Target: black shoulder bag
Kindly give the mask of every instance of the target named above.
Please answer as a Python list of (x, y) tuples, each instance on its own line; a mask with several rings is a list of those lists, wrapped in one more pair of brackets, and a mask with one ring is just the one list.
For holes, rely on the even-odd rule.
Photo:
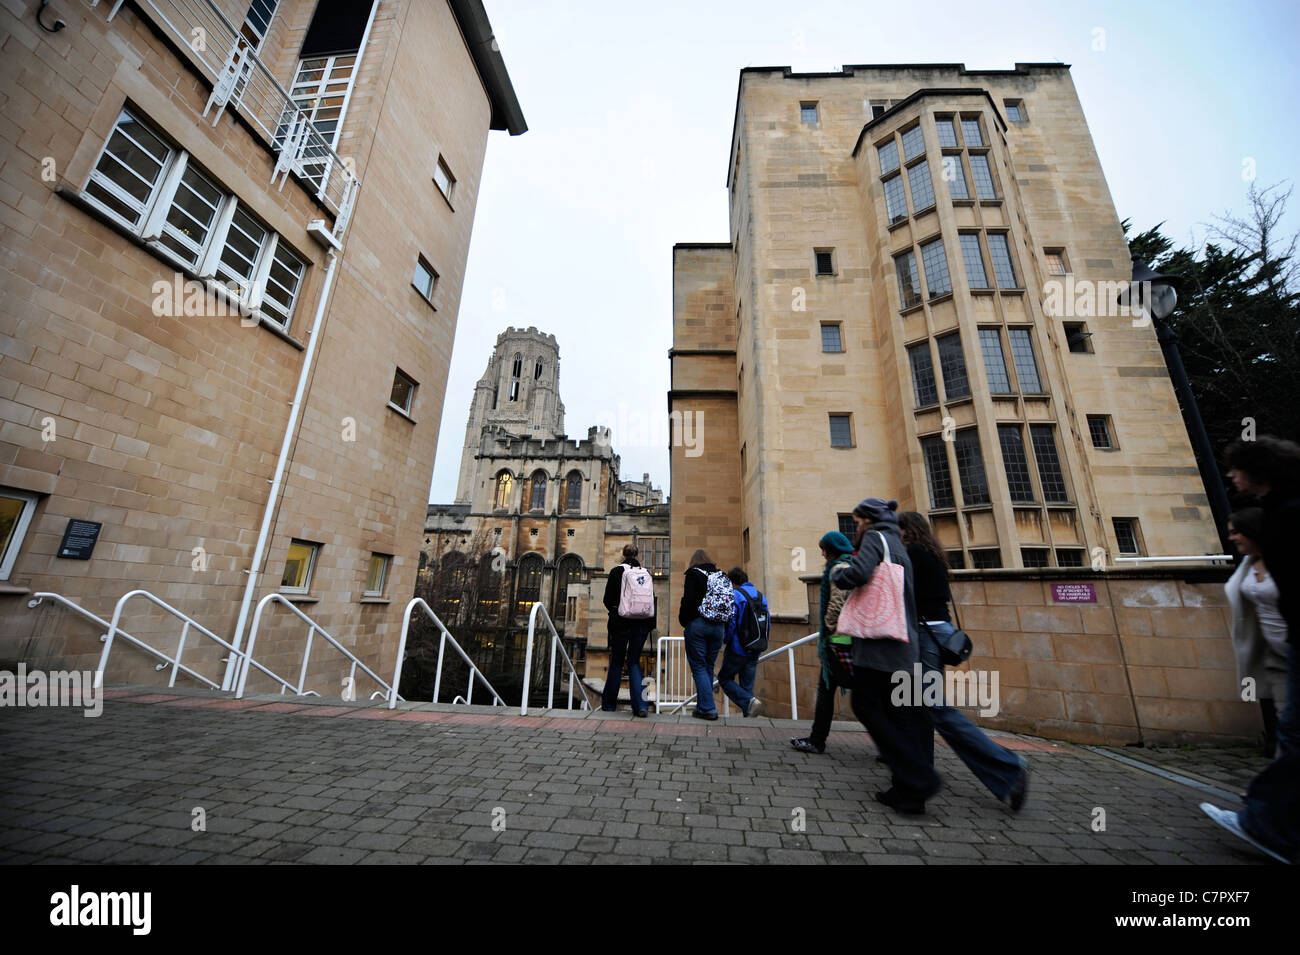
[(955, 601), (951, 601), (956, 627), (951, 633), (943, 636), (931, 629), (931, 633), (940, 649), (941, 660), (945, 666), (957, 666), (967, 661), (973, 650), (973, 644), (969, 635), (962, 630), (956, 607)]

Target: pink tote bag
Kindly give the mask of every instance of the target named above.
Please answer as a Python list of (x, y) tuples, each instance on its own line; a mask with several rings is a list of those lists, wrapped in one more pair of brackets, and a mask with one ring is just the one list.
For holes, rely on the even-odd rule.
[(837, 631), (860, 639), (891, 639), (909, 642), (905, 605), (905, 567), (890, 560), (888, 543), (883, 534), (875, 532), (880, 537), (885, 557), (875, 569), (871, 580), (855, 589), (848, 598), (840, 614)]

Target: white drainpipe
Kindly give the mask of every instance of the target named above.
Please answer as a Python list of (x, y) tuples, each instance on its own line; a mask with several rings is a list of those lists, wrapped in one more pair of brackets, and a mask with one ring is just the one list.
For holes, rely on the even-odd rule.
[[(301, 369), (292, 405), (253, 557), (235, 631), (231, 643), (235, 650), (240, 650), (271, 530), (275, 510), (283, 485), (285, 472), (301, 414), (308, 380), (311, 373), (326, 309), (338, 261), (335, 249), (329, 249), (327, 269)], [(233, 654), (229, 657), (222, 683), (222, 691), (230, 691), (237, 676), (237, 659)]]

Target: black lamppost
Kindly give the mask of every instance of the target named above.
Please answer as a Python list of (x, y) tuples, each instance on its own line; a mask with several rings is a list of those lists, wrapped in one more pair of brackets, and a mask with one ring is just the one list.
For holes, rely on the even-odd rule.
[(1182, 281), (1180, 276), (1157, 273), (1144, 262), (1134, 259), (1131, 288), (1120, 296), (1121, 304), (1129, 305), (1132, 291), (1136, 290), (1136, 308), (1151, 317), (1193, 447), (1220, 541), (1223, 553), (1232, 554), (1234, 550), (1227, 536), (1229, 505), (1223, 482), (1216, 463), (1216, 457), (1193, 394), (1177, 345), (1177, 334), (1166, 320), (1177, 304), (1176, 286)]

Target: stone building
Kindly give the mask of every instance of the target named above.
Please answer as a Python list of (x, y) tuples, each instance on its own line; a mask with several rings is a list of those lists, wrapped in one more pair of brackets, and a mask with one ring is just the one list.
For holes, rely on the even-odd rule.
[[(530, 605), (541, 600), (564, 636), (587, 654), (587, 676), (603, 677), (607, 616), (602, 601), (609, 570), (621, 561), (622, 546), (636, 541), (644, 563), (660, 579), (668, 573), (669, 507), (645, 473), (640, 481), (624, 482), (609, 428), (591, 427), (583, 439), (573, 440), (564, 435), (564, 407), (559, 394), (559, 350), (555, 337), (531, 327), (501, 332), (471, 401), (456, 503), (428, 505), (423, 562), (448, 579), (428, 583), (440, 597), (436, 610), (451, 630), (486, 627), (500, 637), (493, 641), (499, 670), (521, 669)], [(485, 588), (474, 574), (465, 575), (464, 584), (447, 582), (467, 567), (491, 563), (494, 551), (500, 558), (500, 579), (493, 577)], [(658, 630), (665, 633), (668, 615), (666, 583), (660, 583)]]
[[(6, 508), (0, 581), (0, 659), (93, 668), (103, 627), (64, 604), (27, 607), (31, 592), (50, 591), (103, 618), (129, 589), (143, 588), (227, 641), (245, 646), (258, 599), (279, 592), (387, 679), (393, 672), (404, 603), (412, 591), (474, 211), (489, 129), (524, 133), (525, 121), (479, 0), (194, 0), (58, 4), (66, 29), (47, 33), (55, 14), (25, 0), (0, 10), (0, 28), (8, 38), (0, 75), (4, 113), (0, 205), (0, 503)], [(261, 625), (256, 658), (279, 674), (298, 675), (308, 627), (273, 605)], [(123, 629), (171, 653), (183, 625), (139, 598), (124, 609)], [(184, 662), (217, 684), (229, 677), (226, 653), (190, 626)], [(318, 639), (307, 670), (308, 686), (335, 696), (346, 668)], [(118, 642), (107, 679), (154, 679), (155, 658)], [(275, 688), (255, 672), (250, 688)]]

